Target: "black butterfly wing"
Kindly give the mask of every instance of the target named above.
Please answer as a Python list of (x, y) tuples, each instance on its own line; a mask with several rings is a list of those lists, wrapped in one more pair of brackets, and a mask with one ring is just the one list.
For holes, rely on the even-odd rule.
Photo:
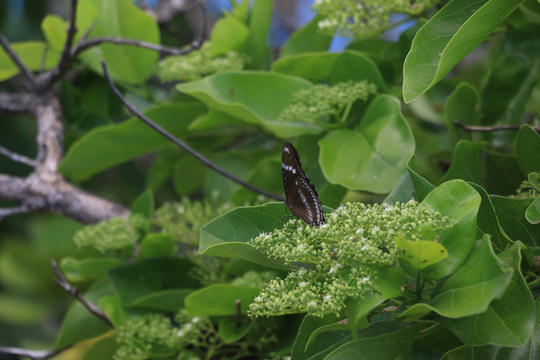
[(310, 182), (303, 171), (297, 151), (292, 144), (286, 143), (283, 150), (282, 157), (282, 170), (285, 194), (286, 198), (285, 204), (290, 209), (293, 214), (310, 225), (318, 226), (325, 221), (321, 203), (315, 188)]

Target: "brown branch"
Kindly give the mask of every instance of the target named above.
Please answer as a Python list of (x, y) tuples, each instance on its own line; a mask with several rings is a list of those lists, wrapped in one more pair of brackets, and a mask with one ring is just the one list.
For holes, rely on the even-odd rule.
[(31, 167), (36, 167), (37, 165), (37, 161), (33, 159), (31, 159), (23, 155), (18, 154), (13, 152), (2, 146), (0, 146), (0, 154), (5, 156), (13, 161), (17, 162), (22, 163)]
[(226, 178), (254, 192), (279, 201), (285, 201), (282, 197), (266, 191), (251, 184), (237, 177), (218, 166), (177, 138), (159, 125), (154, 122), (143, 114), (125, 99), (116, 87), (109, 74), (104, 60), (101, 63), (104, 75), (110, 87), (113, 92), (130, 112), (141, 120), (146, 124), (168, 140), (176, 145), (210, 169), (220, 174)]
[(58, 265), (55, 260), (51, 260), (51, 265), (55, 274), (57, 278), (54, 281), (67, 292), (71, 295), (77, 300), (94, 315), (99, 318), (109, 326), (114, 327), (111, 321), (107, 315), (101, 311), (101, 309), (81, 296), (77, 288), (70, 284), (60, 271)]
[(21, 73), (26, 79), (28, 81), (28, 85), (32, 88), (35, 88), (36, 84), (34, 76), (28, 68), (22, 61), (19, 56), (15, 53), (9, 42), (1, 32), (0, 34), (0, 44), (4, 50), (19, 69)]
[[(468, 125), (461, 122), (456, 119), (453, 124), (468, 132), (485, 132), (508, 131), (514, 131), (518, 130), (523, 126), (519, 125), (504, 125), (484, 126), (480, 126)], [(532, 129), (539, 133), (540, 133), (540, 127), (531, 126)]]
[(68, 347), (63, 348), (54, 350), (32, 350), (20, 348), (12, 347), (8, 347), (0, 346), (0, 354), (27, 357), (33, 360), (43, 360), (48, 359), (54, 356), (67, 349)]
[(58, 166), (63, 157), (63, 129), (59, 104), (57, 99), (47, 92), (40, 94), (32, 94), (33, 101), (21, 100), (28, 107), (27, 111), (36, 116), (38, 125), (37, 138), (38, 153), (34, 172), (25, 178), (0, 174), (0, 197), (22, 203), (19, 207), (4, 209), (1, 213), (5, 216), (17, 213), (33, 211), (51, 211), (77, 220), (84, 223), (95, 223), (113, 217), (124, 217), (129, 214), (129, 210), (120, 205), (86, 192), (66, 181), (58, 172)]
[(13, 94), (0, 92), (0, 116), (5, 116), (13, 114), (30, 113), (34, 107), (34, 101), (35, 97), (33, 94), (19, 93)]

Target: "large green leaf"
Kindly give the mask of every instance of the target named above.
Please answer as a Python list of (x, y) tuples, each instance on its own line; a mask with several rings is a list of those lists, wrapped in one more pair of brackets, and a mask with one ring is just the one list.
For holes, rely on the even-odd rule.
[(402, 317), (417, 317), (433, 311), (447, 318), (458, 318), (478, 314), (487, 310), (491, 302), (502, 297), (511, 281), (514, 272), (512, 268), (503, 265), (493, 252), (488, 235), (485, 236), (480, 243), (472, 252), (465, 263), (454, 273), (440, 282), (428, 300), (413, 305), (402, 313)]
[[(120, 124), (101, 127), (89, 132), (75, 143), (68, 151), (59, 169), (65, 176), (75, 181), (80, 181), (119, 163), (129, 160), (169, 144), (168, 140), (137, 118), (132, 118)], [(147, 116), (176, 136), (181, 137), (185, 135), (187, 126), (203, 109), (202, 105), (193, 103), (194, 104), (165, 105), (151, 109), (145, 112)]]
[(428, 194), (420, 206), (449, 217), (457, 222), (453, 227), (444, 231), (440, 236), (439, 242), (446, 248), (448, 255), (445, 259), (425, 269), (427, 276), (431, 279), (439, 279), (452, 273), (464, 262), (473, 246), (476, 239), (476, 222), (477, 214), (481, 201), (481, 197), (471, 186), (460, 180), (455, 180), (444, 183)]
[[(379, 322), (372, 325), (364, 330), (365, 334), (362, 332), (358, 333), (359, 339), (348, 342), (328, 354), (324, 359), (327, 360), (346, 360), (369, 359), (388, 360), (395, 359), (419, 334), (421, 330), (428, 325), (420, 323), (411, 326), (406, 325), (395, 328), (391, 323)], [(371, 327), (377, 327), (383, 333), (370, 334)]]
[(405, 60), (404, 67), (403, 96), (406, 103), (411, 102), (424, 93), (445, 76), (450, 70), (479, 44), (512, 12), (525, 0), (452, 0), (444, 8), (439, 11), (419, 30), (414, 39), (410, 50)]
[[(47, 49), (46, 44), (42, 42), (32, 41), (27, 42), (13, 43), (10, 45), (14, 51), (25, 65), (32, 71), (38, 71), (42, 69), (46, 70), (50, 69), (56, 65), (60, 57), (60, 52), (53, 49)], [(0, 47), (0, 81), (6, 80), (19, 73), (19, 68), (13, 63), (11, 59), (4, 50)], [(43, 62), (44, 55), (46, 60)]]
[(475, 108), (478, 101), (478, 94), (474, 87), (473, 87), (467, 83), (461, 83), (456, 88), (452, 94), (447, 99), (445, 105), (445, 112), (444, 114), (449, 135), (451, 150), (455, 147), (459, 140), (465, 139), (468, 140), (472, 140), (471, 133), (466, 132), (462, 129), (457, 127), (454, 123), (454, 121), (458, 121), (464, 124), (471, 125), (477, 125), (477, 117), (475, 113)]
[(382, 94), (372, 101), (357, 129), (353, 130), (344, 129), (333, 131), (319, 141), (320, 149), (319, 161), (325, 177), (332, 183), (336, 183), (350, 189), (370, 191), (376, 193), (387, 193), (391, 191), (405, 172), (407, 161), (414, 151), (415, 145), (411, 131), (400, 112), (400, 103), (396, 98)]
[(283, 57), (275, 61), (272, 65), (272, 71), (274, 72), (301, 77), (315, 82), (324, 81), (328, 81), (330, 76), (330, 71), (335, 60), (341, 54), (324, 52), (315, 52), (311, 53), (305, 53)]
[(323, 16), (315, 16), (312, 20), (303, 27), (292, 34), (287, 41), (281, 48), (280, 55), (281, 58), (288, 56), (297, 55), (302, 53), (317, 52), (317, 51), (326, 52), (332, 40), (332, 36), (321, 33), (318, 28), (318, 24), (322, 17)]
[[(65, 315), (54, 346), (55, 349), (66, 347), (82, 340), (94, 338), (113, 329), (103, 321), (91, 313), (79, 302), (74, 300), (74, 302)], [(113, 294), (113, 289), (110, 282), (106, 281), (99, 281), (92, 285), (82, 296), (93, 304), (97, 304), (102, 297)]]
[(233, 16), (226, 16), (217, 21), (213, 28), (210, 39), (211, 47), (211, 56), (217, 56), (225, 54), (230, 51), (235, 50), (240, 50), (248, 36), (249, 32), (247, 26)]
[(485, 234), (489, 234), (491, 237), (491, 242), (495, 249), (499, 252), (510, 246), (513, 242), (503, 230), (496, 215), (495, 209), (487, 192), (480, 186), (476, 184), (470, 183), (470, 184), (480, 195), (482, 199), (477, 218), (477, 237), (481, 237)]
[[(119, 37), (158, 44), (160, 43), (159, 29), (155, 19), (137, 7), (130, 0), (103, 0), (95, 25), (90, 33), (89, 38), (108, 36)], [(96, 72), (101, 73), (100, 61), (105, 60), (111, 77), (118, 81), (136, 84), (143, 83), (153, 72), (159, 57), (158, 52), (138, 47), (117, 45), (105, 43), (81, 54), (82, 59)]]
[(486, 188), (489, 193), (501, 194), (505, 195), (514, 192), (523, 179), (523, 175), (518, 166), (516, 158), (510, 155), (493, 152), (485, 149), (486, 142), (471, 142), (467, 140), (460, 140), (454, 150), (451, 166), (441, 180), (443, 182), (453, 179), (460, 179), (476, 183)]
[(533, 199), (516, 199), (501, 197), (502, 196), (491, 195), (490, 198), (493, 204), (499, 221), (506, 234), (514, 241), (520, 240), (528, 246), (534, 248), (536, 253), (540, 252), (540, 225), (536, 224), (532, 224), (527, 221), (525, 216), (527, 208), (531, 205)]
[(109, 277), (118, 295), (124, 304), (129, 307), (134, 307), (149, 308), (168, 311), (176, 311), (183, 306), (185, 297), (195, 288), (199, 286), (198, 282), (189, 276), (189, 272), (193, 265), (188, 259), (178, 258), (152, 258), (134, 263), (118, 267), (109, 272)]
[(363, 54), (352, 51), (347, 51), (340, 54), (333, 62), (330, 71), (330, 79), (332, 83), (346, 82), (350, 80), (359, 81), (366, 80), (370, 83), (375, 84), (379, 92), (385, 92), (387, 89), (386, 85), (375, 63)]
[(255, 296), (259, 293), (261, 289), (256, 287), (241, 286), (237, 286), (222, 284), (214, 284), (195, 291), (185, 298), (185, 308), (192, 316), (211, 316), (236, 315), (236, 301), (240, 299), (240, 305), (241, 313), (245, 314), (249, 308), (249, 304), (253, 302)]
[(518, 245), (514, 245), (499, 255), (505, 266), (514, 270), (512, 278), (506, 290), (500, 299), (493, 300), (486, 311), (479, 314), (461, 318), (442, 318), (440, 321), (464, 342), (469, 345), (484, 345), (488, 344), (513, 347), (524, 345), (532, 335), (535, 326), (536, 308), (532, 295), (521, 273), (520, 268), (521, 255)]
[(253, 2), (249, 18), (249, 34), (244, 49), (250, 60), (250, 67), (253, 69), (268, 69), (271, 61), (271, 52), (267, 45), (268, 34), (271, 26), (273, 9), (273, 0), (261, 0)]
[(444, 360), (499, 360), (503, 359), (524, 360), (536, 359), (540, 358), (540, 299), (537, 299), (535, 304), (536, 308), (536, 324), (533, 336), (529, 340), (526, 344), (520, 347), (505, 347), (490, 345), (477, 347), (477, 346), (466, 345), (459, 347), (447, 352), (442, 358)]
[(303, 319), (295, 339), (291, 352), (291, 358), (298, 360), (307, 360), (313, 355), (327, 348), (343, 339), (350, 333), (342, 331), (328, 332), (322, 337), (311, 343), (308, 348), (307, 345), (312, 333), (318, 329), (324, 326), (335, 323), (342, 319), (334, 314), (328, 314), (321, 318), (306, 315)]
[(201, 230), (199, 253), (207, 255), (230, 257), (244, 259), (268, 266), (277, 268), (288, 269), (279, 261), (270, 259), (263, 253), (257, 250), (248, 244), (249, 240), (263, 233), (270, 232), (275, 229), (282, 226), (282, 216), (286, 215), (285, 205), (281, 203), (270, 203), (262, 206), (246, 207), (240, 207), (230, 211), (220, 216), (203, 226)]
[(528, 125), (524, 125), (519, 131), (516, 138), (515, 149), (518, 163), (521, 169), (525, 174), (540, 171), (540, 135)]
[(531, 204), (527, 209), (525, 213), (525, 216), (527, 220), (528, 221), (532, 224), (536, 224), (534, 225), (540, 224), (540, 197), (537, 197)]
[(321, 133), (322, 129), (318, 125), (297, 121), (279, 121), (279, 115), (290, 103), (295, 92), (313, 86), (308, 82), (299, 78), (272, 73), (254, 72), (230, 72), (216, 74), (197, 81), (180, 84), (176, 88), (181, 92), (186, 93), (202, 101), (210, 108), (238, 118), (248, 123), (262, 126), (276, 135), (283, 138), (293, 137), (308, 133), (313, 134)]

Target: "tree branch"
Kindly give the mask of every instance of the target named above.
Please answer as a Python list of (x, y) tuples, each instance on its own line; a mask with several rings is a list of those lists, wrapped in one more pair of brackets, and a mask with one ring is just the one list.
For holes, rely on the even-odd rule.
[[(523, 126), (519, 125), (506, 125), (484, 126), (480, 126), (468, 125), (461, 122), (456, 119), (453, 124), (468, 132), (485, 132), (508, 131), (514, 131), (518, 130)], [(540, 127), (531, 126), (531, 128), (540, 134)]]
[(13, 94), (0, 92), (0, 116), (3, 116), (12, 114), (31, 113), (34, 106), (34, 102), (35, 96), (32, 94), (21, 93)]
[(35, 88), (36, 84), (34, 76), (28, 68), (22, 61), (19, 56), (15, 53), (9, 42), (1, 32), (0, 34), (0, 44), (5, 51), (11, 59), (19, 69), (21, 73), (26, 79), (28, 83), (31, 88)]
[(114, 327), (111, 321), (107, 315), (101, 311), (101, 309), (81, 296), (77, 288), (71, 285), (63, 275), (59, 269), (58, 265), (55, 260), (51, 260), (51, 265), (56, 276), (55, 282), (67, 292), (71, 295), (76, 299), (86, 308), (94, 315), (99, 318), (103, 321), (109, 326)]
[(67, 347), (59, 349), (53, 350), (32, 350), (20, 348), (12, 347), (8, 347), (0, 346), (0, 354), (19, 356), (23, 357), (27, 357), (33, 360), (43, 360), (48, 359), (54, 356), (67, 349)]
[(23, 155), (18, 154), (13, 152), (2, 146), (0, 146), (0, 154), (5, 156), (13, 161), (17, 162), (22, 163), (31, 167), (36, 167), (37, 165), (37, 161), (29, 158)]
[(127, 101), (116, 87), (107, 70), (107, 66), (103, 60), (101, 63), (104, 75), (111, 89), (129, 111), (165, 138), (179, 147), (207, 167), (215, 171), (230, 180), (254, 192), (279, 201), (284, 201), (283, 197), (270, 193), (265, 190), (248, 183), (232, 174), (229, 173), (220, 167), (213, 163), (208, 159), (190, 147), (185, 143), (177, 138), (159, 125), (154, 122), (143, 114)]

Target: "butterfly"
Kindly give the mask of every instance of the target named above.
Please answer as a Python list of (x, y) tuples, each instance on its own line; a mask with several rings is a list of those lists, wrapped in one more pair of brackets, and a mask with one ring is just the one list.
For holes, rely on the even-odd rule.
[(297, 151), (291, 143), (285, 143), (282, 154), (282, 172), (285, 195), (285, 204), (291, 211), (295, 215), (290, 215), (301, 219), (310, 225), (319, 226), (325, 222), (321, 201), (315, 188), (310, 182), (303, 171), (299, 156)]

